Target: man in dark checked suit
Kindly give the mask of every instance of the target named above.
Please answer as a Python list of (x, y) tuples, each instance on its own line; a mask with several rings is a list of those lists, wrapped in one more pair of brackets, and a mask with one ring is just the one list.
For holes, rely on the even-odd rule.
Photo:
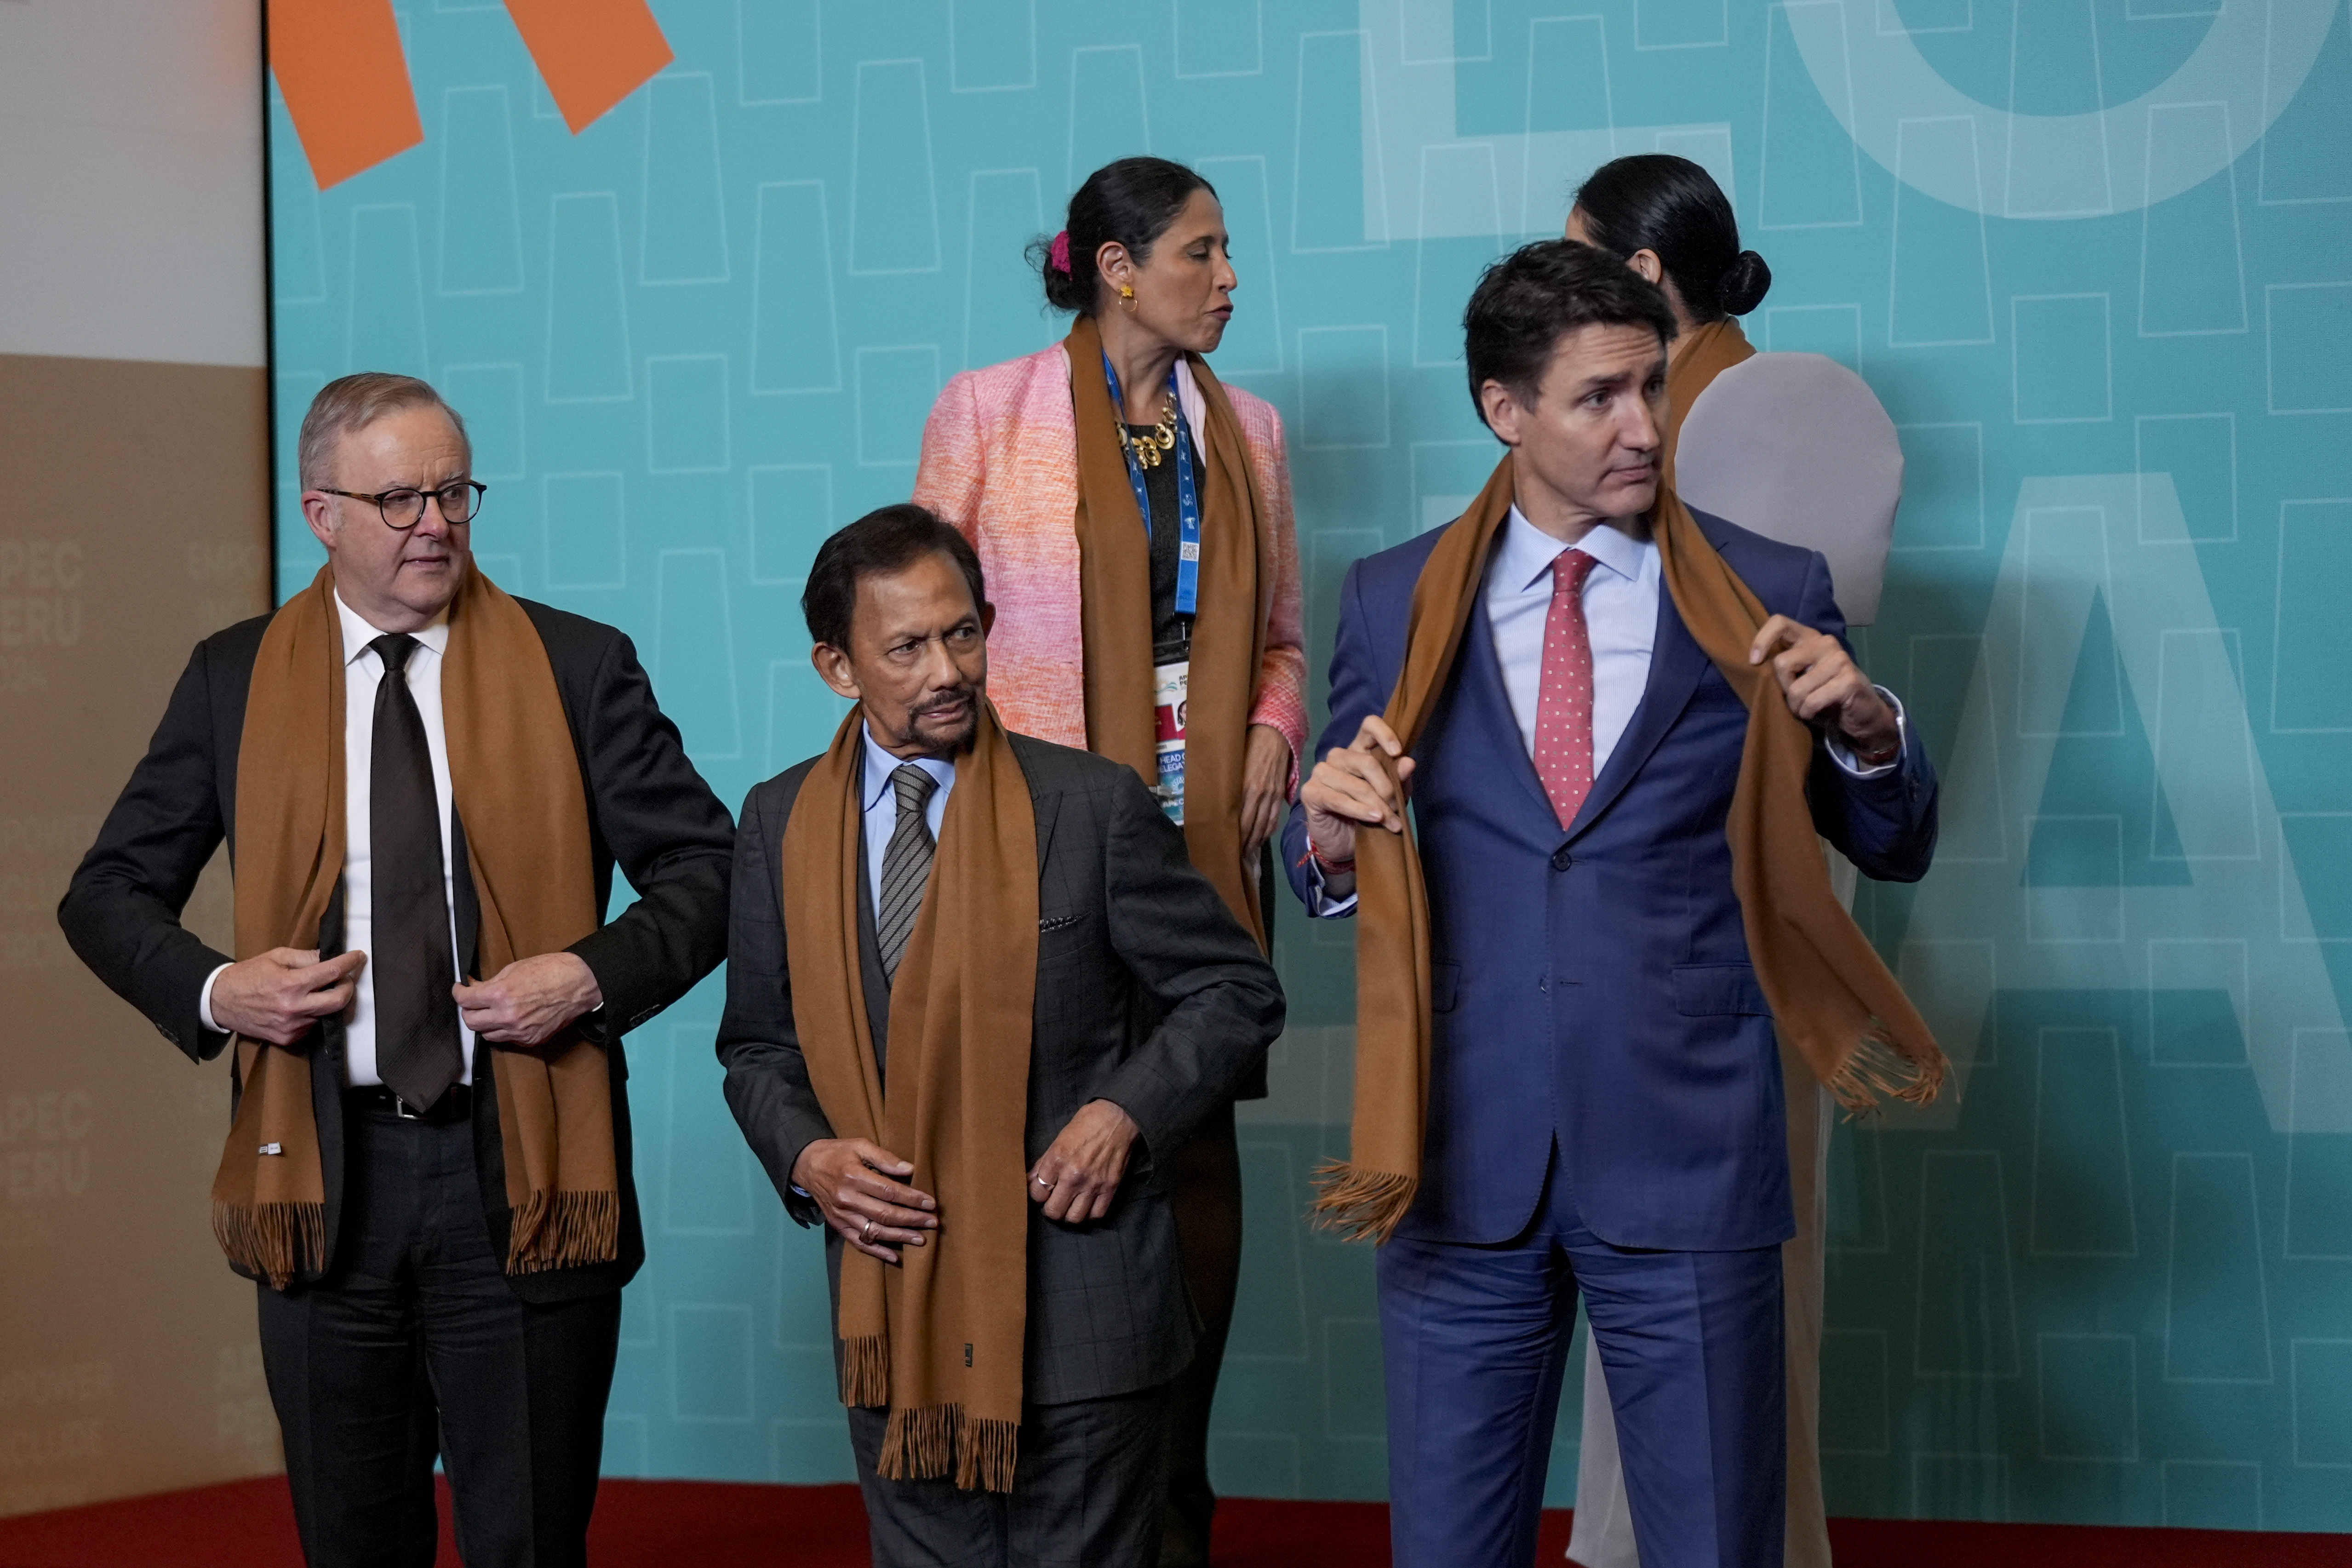
[[(633, 1180), (622, 1037), (677, 999), (722, 958), (731, 825), (660, 710), (627, 637), (613, 627), (502, 594), (475, 569), (468, 542), (480, 496), (461, 418), (423, 381), (369, 373), (330, 383), (305, 417), (299, 447), (305, 514), (331, 564), (276, 613), (223, 630), (197, 646), (152, 743), (72, 881), (58, 917), (78, 954), (192, 1059), (209, 1060), (235, 1042), (239, 1101), (215, 1195), (215, 1227), (237, 1271), (259, 1280), (260, 1340), (305, 1552), (311, 1564), (430, 1568), (436, 1547), (434, 1460), (444, 1459), (468, 1568), (583, 1564), (625, 1285), (645, 1258)], [(224, 836), (235, 861), (238, 936), (236, 963), (181, 927), (180, 911)], [(616, 863), (637, 901), (605, 921)]]
[[(818, 671), (857, 704), (827, 752), (752, 789), (737, 836), (727, 1003), (717, 1046), (733, 1112), (795, 1221), (824, 1224), (845, 1397), (877, 1564), (1140, 1563), (1154, 1557), (1161, 1523), (1166, 1389), (1193, 1352), (1172, 1214), (1156, 1163), (1261, 1059), (1285, 1016), (1279, 984), (1138, 776), (1123, 764), (1001, 730), (985, 703), (987, 605), (979, 561), (962, 536), (921, 508), (897, 505), (850, 524), (820, 549), (803, 598)], [(982, 1454), (986, 1394), (966, 1369), (989, 1364), (991, 1326), (1007, 1321), (1016, 1368), (997, 1430), (1018, 1424), (1017, 1448)], [(940, 1033), (938, 973), (960, 950), (971, 959), (954, 984), (968, 1021), (991, 985), (1015, 998), (993, 1032)], [(887, 1377), (859, 1389), (856, 1345), (887, 1321)], [(959, 1423), (927, 1458), (911, 1436), (923, 1407)], [(982, 836), (1018, 847), (982, 877), (970, 871)], [(972, 1133), (1002, 1104), (1004, 1149), (974, 1149)], [(861, 1270), (884, 1302), (861, 1322)], [(993, 973), (1025, 957), (1034, 921), (1034, 974)], [(928, 1331), (943, 1351), (926, 1370), (917, 1341)], [(826, 1021), (816, 994), (854, 997)], [(846, 891), (855, 895), (855, 934), (840, 930)]]

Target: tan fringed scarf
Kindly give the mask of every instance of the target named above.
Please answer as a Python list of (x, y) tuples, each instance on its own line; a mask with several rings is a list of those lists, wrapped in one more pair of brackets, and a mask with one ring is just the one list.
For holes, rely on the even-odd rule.
[[(1790, 711), (1768, 665), (1749, 666), (1746, 654), (1768, 612), (1701, 532), (1679, 498), (1664, 486), (1652, 517), (1665, 583), (1685, 626), (1750, 710), (1727, 830), (1749, 955), (1782, 1033), (1849, 1110), (1869, 1110), (1885, 1095), (1924, 1105), (1939, 1092), (1947, 1064), (1927, 1026), (1831, 889), (1805, 792), (1816, 742), (1813, 731)], [(1370, 829), (1357, 834), (1358, 965), (1357, 1068), (1350, 1157), (1318, 1171), (1318, 1221), (1359, 1239), (1386, 1240), (1412, 1203), (1422, 1173), (1432, 1037), (1430, 914), (1422, 863), (1412, 837)], [(1449, 528), (1423, 567), (1411, 605), (1405, 657), (1384, 718), (1410, 751), (1439, 700), (1475, 605), (1494, 541), (1513, 500), (1512, 458), (1507, 454), (1467, 512)]]
[(835, 1137), (868, 1139), (915, 1165), (907, 1182), (936, 1198), (941, 1226), (924, 1246), (903, 1247), (899, 1268), (844, 1248), (837, 1314), (844, 1405), (889, 1409), (878, 1474), (895, 1480), (953, 1476), (957, 1487), (1006, 1492), (1013, 1488), (1023, 1395), (1027, 1278), (1026, 1112), (1039, 922), (1035, 815), (1024, 774), (992, 706), (983, 701), (974, 745), (958, 762), (926, 893), (891, 988), (886, 1094), (869, 1033), (857, 937), (863, 711), (854, 708), (801, 788), (782, 840), (781, 900), (791, 961), (793, 1016), (813, 1087)]
[[(470, 564), (452, 610), (441, 690), (456, 817), (463, 823), (479, 911), (478, 973), (492, 977), (517, 958), (562, 951), (598, 927), (584, 789), (553, 672), (528, 613)], [(345, 860), (344, 653), (330, 566), (273, 616), (256, 659), (240, 745), (236, 809), (236, 951), (241, 960), (278, 947), (311, 948)], [(499, 1047), (494, 1069), (512, 1227), (505, 1270), (520, 1275), (616, 1258), (620, 1210), (607, 1056), (571, 1029), (536, 1049)], [(215, 1231), (229, 1259), (278, 1288), (327, 1267), (323, 1181), (308, 1046), (291, 1050), (237, 1037), (242, 1097), (213, 1189)]]
[[(1198, 354), (1186, 359), (1206, 405), (1205, 427), (1196, 432), (1204, 461), (1199, 479), (1202, 528), (1199, 598), (1192, 641), (1186, 743), (1184, 833), (1191, 857), (1246, 928), (1265, 944), (1256, 868), (1244, 867), (1240, 823), (1246, 735), (1262, 662), (1276, 578), (1272, 541), (1240, 424), (1222, 386)], [(1066, 342), (1076, 424), (1079, 484), (1075, 529), (1080, 548), (1081, 620), (1087, 749), (1134, 768), (1148, 784), (1156, 783), (1150, 538), (1126, 470), (1105, 375), (1099, 330), (1091, 318), (1080, 316)]]
[(1669, 412), (1664, 434), (1667, 469), (1669, 476), (1681, 426), (1696, 400), (1717, 376), (1757, 353), (1736, 320), (1729, 317), (1695, 326), (1673, 346), (1668, 374)]

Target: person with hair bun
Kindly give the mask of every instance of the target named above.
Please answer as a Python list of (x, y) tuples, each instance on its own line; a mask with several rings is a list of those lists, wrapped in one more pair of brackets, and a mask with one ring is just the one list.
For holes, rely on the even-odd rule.
[[(995, 600), (990, 692), (1010, 729), (1130, 763), (1182, 829), (1193, 862), (1270, 952), (1270, 841), (1296, 790), (1307, 722), (1300, 577), (1281, 419), (1266, 402), (1223, 384), (1207, 367), (1232, 315), (1237, 281), (1218, 195), (1195, 171), (1166, 159), (1131, 156), (1095, 170), (1070, 198), (1064, 230), (1030, 247), (1048, 306), (1076, 317), (1065, 342), (1034, 354), (955, 376), (928, 418), (913, 499), (955, 526), (976, 549)], [(1213, 1500), (1206, 1474), (1206, 1429), (1239, 1273), (1243, 1197), (1232, 1100), (1265, 1094), (1262, 1067), (1232, 1086), (1188, 1140), (1154, 1152), (1152, 1178), (1172, 1192), (1187, 1284), (1205, 1322), (1194, 1363), (1177, 1386), (1170, 1436), (1170, 1491), (1163, 1566), (1205, 1563)]]
[(1732, 205), (1712, 176), (1696, 163), (1673, 154), (1654, 153), (1621, 157), (1596, 169), (1580, 187), (1567, 220), (1565, 237), (1612, 253), (1664, 293), (1679, 329), (1670, 352), (1668, 391), (1670, 408), (1664, 435), (1669, 463), (1682, 421), (1714, 376), (1756, 353), (1736, 320), (1759, 306), (1771, 284), (1771, 271), (1757, 252), (1741, 248)]
[[(1735, 319), (1759, 305), (1771, 283), (1770, 270), (1758, 253), (1741, 248), (1731, 205), (1714, 179), (1696, 163), (1665, 153), (1622, 157), (1600, 167), (1578, 189), (1565, 236), (1614, 254), (1665, 294), (1679, 330), (1670, 350), (1667, 388), (1670, 409), (1664, 435), (1669, 473), (1683, 421), (1715, 377), (1756, 354)], [(1831, 1559), (1818, 1448), (1822, 1237), (1817, 1200), (1796, 1205), (1798, 1236), (1783, 1247), (1788, 1448), (1784, 1568), (1828, 1568)], [(1583, 1568), (1636, 1568), (1641, 1560), (1633, 1530), (1615, 1426), (1598, 1355), (1589, 1349), (1570, 1561)], [(1790, 1110), (1791, 1179), (1801, 1195), (1819, 1194), (1826, 1145), (1809, 1130), (1813, 1118)], [(1811, 1107), (1819, 1092), (1809, 1068), (1783, 1047), (1785, 1089), (1791, 1107)]]

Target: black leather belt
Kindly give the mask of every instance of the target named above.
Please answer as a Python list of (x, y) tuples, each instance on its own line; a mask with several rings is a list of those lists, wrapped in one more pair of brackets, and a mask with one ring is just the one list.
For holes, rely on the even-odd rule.
[(399, 1120), (438, 1125), (469, 1121), (472, 1113), (472, 1091), (469, 1085), (451, 1085), (429, 1109), (421, 1110), (403, 1101), (387, 1085), (353, 1086), (345, 1090), (345, 1108), (392, 1116)]

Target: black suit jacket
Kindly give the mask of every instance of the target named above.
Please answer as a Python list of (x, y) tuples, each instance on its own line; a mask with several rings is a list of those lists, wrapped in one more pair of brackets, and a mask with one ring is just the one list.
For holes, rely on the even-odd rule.
[[(1151, 1154), (1174, 1150), (1195, 1123), (1259, 1065), (1285, 1018), (1276, 976), (1211, 884), (1192, 867), (1182, 838), (1131, 770), (1086, 752), (1014, 734), (1011, 739), (1034, 805), (1039, 860), (1039, 951), (1028, 1080), (1025, 1160), (1034, 1164), (1084, 1103), (1109, 1099), (1135, 1120), (1143, 1133), (1109, 1215), (1089, 1225), (1058, 1225), (1030, 1207), (1024, 1394), (1034, 1403), (1054, 1404), (1134, 1392), (1171, 1379), (1191, 1361), (1194, 1326), (1181, 1283), (1172, 1209)], [(718, 1042), (730, 1106), (794, 1220), (820, 1223), (814, 1202), (793, 1192), (790, 1173), (807, 1143), (835, 1135), (811, 1086), (794, 1023), (779, 894), (782, 834), (813, 759), (751, 790), (737, 833), (727, 1002)], [(887, 1001), (873, 942), (869, 900), (861, 896), (860, 943), (867, 1008), (877, 1043), (887, 1037)], [(840, 1237), (826, 1228), (837, 1306)]]
[[(587, 794), (597, 908), (607, 908), (616, 863), (640, 895), (636, 904), (572, 947), (598, 978), (604, 1004), (581, 1025), (609, 1054), (622, 1209), (621, 1254), (615, 1262), (511, 1278), (523, 1300), (554, 1300), (619, 1289), (642, 1263), (645, 1247), (633, 1180), (622, 1037), (674, 1002), (722, 959), (731, 828), (726, 811), (686, 756), (677, 730), (661, 713), (628, 637), (610, 626), (524, 599), (555, 676)], [(178, 918), (202, 870), (225, 837), (234, 864), (238, 755), (252, 669), (269, 616), (229, 627), (197, 645), (154, 737), (73, 879), (58, 915), (70, 945), (92, 970), (194, 1060), (211, 1059), (228, 1038), (201, 1026), (198, 1005), (205, 979), (228, 959), (184, 929)], [(332, 1258), (342, 1196), (343, 1024), (332, 1018), (315, 1035), (313, 1085), (325, 1176), (329, 1258)], [(493, 1082), (495, 1050), (476, 1050), (474, 1138), (486, 1212), (501, 1252), (509, 1228)], [(471, 975), (478, 915), (460, 823), (452, 839), (458, 949)], [(325, 953), (342, 949), (340, 888), (316, 940)]]

